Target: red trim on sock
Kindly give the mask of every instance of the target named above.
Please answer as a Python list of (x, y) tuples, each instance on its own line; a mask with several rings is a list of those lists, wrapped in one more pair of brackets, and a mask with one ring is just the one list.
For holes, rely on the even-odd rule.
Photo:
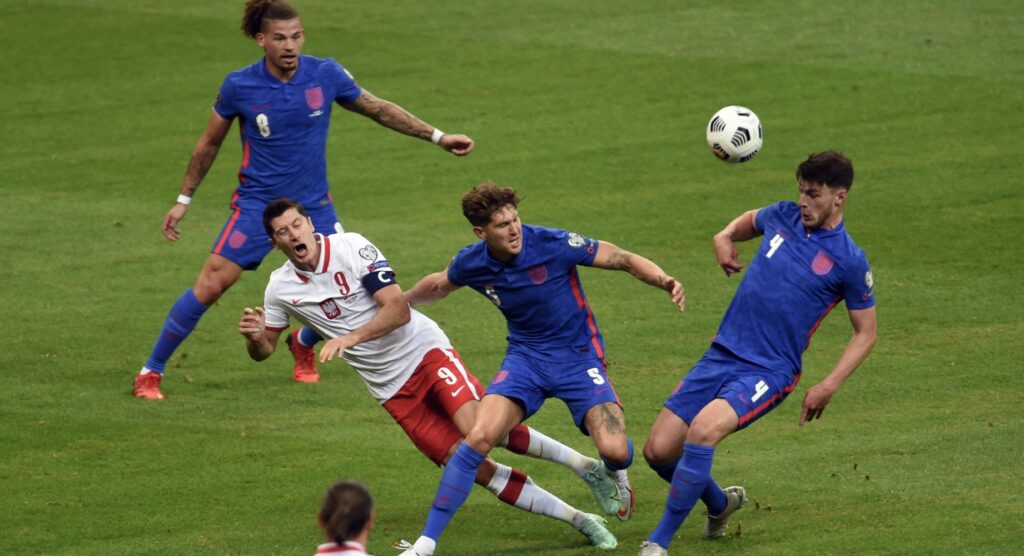
[(508, 435), (508, 439), (506, 448), (510, 451), (517, 454), (526, 454), (528, 450), (530, 442), (530, 435), (528, 427), (520, 423), (510, 431)]
[(498, 496), (499, 500), (510, 505), (515, 505), (525, 485), (527, 478), (526, 474), (516, 469), (511, 469), (511, 474), (508, 483)]

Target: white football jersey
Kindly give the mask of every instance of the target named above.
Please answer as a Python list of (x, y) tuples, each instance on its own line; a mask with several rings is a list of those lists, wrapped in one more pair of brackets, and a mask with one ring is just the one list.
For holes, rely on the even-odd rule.
[[(321, 246), (320, 259), (314, 272), (298, 270), (290, 260), (272, 273), (265, 294), (264, 304), (267, 329), (282, 330), (288, 327), (290, 315), (326, 339), (343, 336), (369, 322), (379, 312), (379, 305), (373, 297), (373, 292), (394, 282), (394, 274), (388, 262), (377, 248), (357, 232), (327, 235), (314, 235)], [(412, 309), (410, 322), (379, 338), (361, 343), (347, 350), (342, 356), (359, 374), (372, 395), (381, 403), (391, 398), (405, 383), (429, 350), (437, 348), (451, 349), (450, 341), (434, 321)]]

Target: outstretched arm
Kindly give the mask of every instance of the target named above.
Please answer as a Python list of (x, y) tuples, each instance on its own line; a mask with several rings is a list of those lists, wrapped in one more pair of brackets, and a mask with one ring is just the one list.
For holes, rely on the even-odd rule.
[(426, 276), (416, 283), (412, 288), (405, 292), (405, 298), (409, 305), (413, 307), (433, 302), (441, 299), (461, 287), (450, 282), (447, 278), (447, 270), (443, 270)]
[(849, 316), (854, 330), (854, 334), (834, 368), (820, 383), (808, 389), (804, 397), (799, 426), (803, 426), (805, 422), (820, 418), (833, 395), (866, 358), (875, 345), (877, 329), (876, 309), (872, 307), (867, 309), (849, 311)]
[(275, 350), (281, 331), (266, 329), (264, 307), (250, 308), (246, 307), (240, 320), (239, 331), (245, 339), (248, 352), (252, 360), (261, 361), (269, 357)]
[(734, 219), (723, 229), (714, 236), (714, 245), (717, 261), (728, 277), (743, 270), (745, 265), (739, 262), (738, 255), (734, 242), (748, 240), (760, 236), (761, 232), (756, 229), (755, 220), (759, 209), (755, 209), (746, 212)]
[(336, 356), (341, 357), (347, 349), (364, 342), (381, 337), (408, 323), (411, 317), (409, 306), (406, 302), (401, 289), (397, 284), (392, 284), (378, 290), (373, 296), (380, 308), (376, 315), (368, 322), (362, 326), (345, 335), (328, 340), (321, 349), (319, 358), (322, 363), (332, 360)]
[[(223, 118), (215, 111), (211, 110), (211, 116), (206, 130), (197, 143), (193, 151), (180, 191), (181, 196), (190, 200), (214, 162), (224, 139), (230, 129), (232, 120)], [(181, 237), (177, 225), (186, 215), (188, 208), (187, 203), (176, 202), (166, 214), (162, 224), (162, 232), (169, 241), (176, 241)]]
[(604, 241), (599, 241), (599, 246), (592, 265), (598, 268), (616, 270), (625, 270), (643, 282), (666, 291), (673, 303), (677, 305), (681, 312), (685, 307), (685, 294), (683, 286), (673, 277), (668, 275), (654, 262), (644, 257), (622, 249), (611, 243)]
[(435, 142), (445, 150), (459, 156), (467, 155), (473, 150), (474, 142), (467, 136), (459, 134), (446, 134), (427, 124), (396, 104), (375, 96), (364, 88), (356, 100), (342, 106), (347, 109), (367, 117), (388, 128), (407, 135)]

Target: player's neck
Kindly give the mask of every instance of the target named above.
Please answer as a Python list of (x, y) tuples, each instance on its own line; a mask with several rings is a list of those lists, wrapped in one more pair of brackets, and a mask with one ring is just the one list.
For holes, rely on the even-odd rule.
[(269, 74), (278, 80), (285, 83), (291, 80), (297, 72), (298, 68), (298, 63), (294, 69), (285, 71), (270, 62), (265, 56), (264, 63), (266, 69)]

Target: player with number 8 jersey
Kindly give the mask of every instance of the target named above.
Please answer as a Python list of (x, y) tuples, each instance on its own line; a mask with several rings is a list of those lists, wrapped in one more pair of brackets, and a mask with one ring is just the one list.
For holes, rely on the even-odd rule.
[[(245, 308), (239, 326), (252, 359), (264, 360), (274, 352), (281, 333), (293, 318), (328, 340), (320, 352), (321, 364), (341, 356), (359, 375), (372, 395), (380, 402), (422, 453), (439, 465), (444, 465), (476, 419), (476, 409), (484, 388), (467, 370), (445, 334), (434, 321), (409, 307), (388, 260), (374, 244), (357, 233), (317, 234), (305, 208), (289, 199), (271, 201), (262, 216), (266, 232), (289, 260), (271, 274), (262, 308)], [(570, 523), (599, 548), (614, 548), (616, 540), (603, 526), (599, 517), (579, 511), (534, 483), (526, 474), (489, 459), (474, 480), (510, 505)], [(524, 425), (510, 432), (501, 443), (511, 451), (560, 463), (583, 477), (598, 462)]]

